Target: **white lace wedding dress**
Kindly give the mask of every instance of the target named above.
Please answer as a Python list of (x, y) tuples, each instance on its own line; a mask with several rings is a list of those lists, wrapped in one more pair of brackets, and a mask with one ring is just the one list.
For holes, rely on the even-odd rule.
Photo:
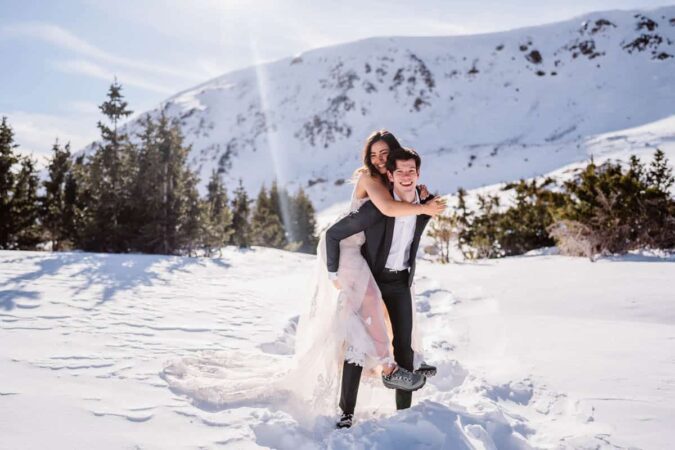
[[(366, 237), (362, 232), (341, 241), (338, 277), (342, 290), (335, 289), (327, 274), (325, 230), (320, 236), (312, 296), (299, 320), (295, 338), (295, 353), (291, 362), (258, 352), (204, 352), (197, 356), (184, 358), (170, 362), (160, 374), (172, 390), (188, 395), (195, 403), (205, 405), (212, 409), (228, 408), (233, 405), (273, 404), (290, 412), (299, 420), (313, 422), (317, 417), (325, 415), (333, 416), (337, 412), (342, 368), (345, 360), (364, 366), (362, 381), (378, 390), (386, 390), (380, 379), (382, 365), (393, 361), (392, 334), (388, 315), (378, 287), (360, 249)], [(413, 331), (412, 342), (415, 368), (419, 367), (422, 357), (422, 343), (413, 306)], [(354, 191), (349, 209), (342, 217), (357, 210), (368, 199), (357, 199)], [(366, 394), (361, 388), (359, 404), (363, 407)]]
[[(337, 291), (328, 277), (326, 259), (325, 230), (320, 236), (317, 254), (316, 287), (307, 311), (301, 316), (296, 335), (295, 364), (289, 375), (293, 378), (288, 380), (293, 392), (308, 401), (318, 412), (334, 412), (337, 407), (342, 367), (344, 360), (355, 363), (364, 367), (362, 382), (372, 381), (382, 386), (380, 376), (383, 364), (393, 362), (392, 333), (388, 314), (379, 289), (369, 267), (359, 250), (365, 241), (364, 233), (360, 232), (341, 241), (338, 279), (342, 290)], [(422, 362), (422, 340), (417, 325), (415, 304), (412, 306), (413, 330), (412, 343), (415, 369)], [(342, 217), (359, 209), (369, 198), (358, 199), (354, 188), (349, 209)]]

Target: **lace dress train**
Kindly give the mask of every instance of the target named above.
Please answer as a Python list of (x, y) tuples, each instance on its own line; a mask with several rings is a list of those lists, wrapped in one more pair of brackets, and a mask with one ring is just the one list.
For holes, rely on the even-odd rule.
[[(296, 335), (295, 365), (290, 373), (293, 379), (290, 383), (293, 392), (311, 404), (318, 412), (333, 413), (337, 407), (342, 367), (344, 360), (363, 366), (363, 378), (374, 378), (378, 384), (383, 364), (394, 363), (392, 340), (393, 336), (389, 317), (379, 289), (367, 263), (359, 251), (365, 240), (365, 234), (360, 232), (341, 241), (338, 280), (341, 287), (340, 291), (336, 290), (328, 277), (326, 262), (325, 232), (321, 232), (317, 251), (316, 287), (307, 311), (301, 315)], [(413, 304), (413, 328), (412, 345), (415, 356), (415, 368), (422, 362), (422, 343), (417, 324), (415, 308)], [(369, 199), (356, 199), (354, 193), (348, 214), (356, 210)]]
[[(362, 232), (342, 240), (338, 276), (342, 289), (337, 291), (327, 276), (325, 232), (321, 232), (311, 297), (300, 317), (295, 336), (295, 353), (291, 361), (277, 355), (262, 355), (257, 352), (206, 352), (199, 356), (182, 358), (168, 364), (160, 375), (174, 391), (189, 395), (196, 402), (216, 409), (235, 404), (241, 405), (265, 403), (277, 404), (292, 413), (299, 420), (311, 422), (324, 415), (334, 415), (337, 410), (342, 368), (345, 360), (364, 366), (362, 381), (372, 381), (377, 390), (381, 386), (380, 375), (383, 364), (393, 362), (392, 333), (388, 314), (376, 282), (359, 249), (366, 239)], [(422, 343), (418, 328), (413, 304), (413, 328), (412, 345), (415, 356), (414, 366), (418, 368), (422, 357)], [(357, 210), (367, 199), (357, 200), (353, 193), (348, 213)]]

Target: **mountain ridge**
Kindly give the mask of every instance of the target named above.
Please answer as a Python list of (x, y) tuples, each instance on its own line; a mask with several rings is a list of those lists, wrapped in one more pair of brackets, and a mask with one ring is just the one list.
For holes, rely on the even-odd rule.
[(348, 197), (349, 186), (344, 183), (359, 164), (360, 147), (371, 130), (390, 128), (404, 144), (418, 149), (423, 158), (422, 180), (435, 188), (449, 193), (460, 186), (470, 188), (516, 178), (533, 176), (587, 157), (584, 143), (596, 135), (651, 123), (675, 114), (675, 59), (675, 6), (650, 10), (595, 12), (562, 22), (479, 35), (400, 37), (378, 37), (306, 51), (298, 55), (233, 71), (173, 95), (158, 106), (125, 126), (133, 135), (142, 116), (164, 113), (180, 122), (187, 143), (191, 144), (190, 165), (199, 172), (203, 186), (212, 170), (219, 170), (231, 190), (240, 177), (251, 194), (274, 179), (292, 189), (303, 186), (320, 210)]

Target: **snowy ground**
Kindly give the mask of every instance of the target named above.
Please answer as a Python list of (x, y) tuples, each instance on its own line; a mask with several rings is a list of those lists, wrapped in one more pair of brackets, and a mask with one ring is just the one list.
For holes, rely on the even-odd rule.
[(303, 306), (314, 263), (313, 257), (265, 249), (242, 252), (228, 247), (220, 259), (196, 259), (160, 256), (0, 251), (0, 449), (144, 448), (454, 448), (670, 448), (675, 434), (675, 307), (672, 286), (675, 275), (675, 259), (645, 254), (591, 261), (546, 254), (442, 266), (420, 261), (416, 298), (429, 360), (439, 365), (439, 374), (414, 396), (413, 408), (396, 414), (392, 392), (377, 386), (360, 394), (356, 426), (349, 430), (332, 430), (332, 416), (307, 429), (282, 404), (261, 402), (230, 405), (200, 402), (199, 392), (182, 392), (169, 384), (162, 371), (170, 362), (191, 356), (199, 359), (203, 369), (217, 374), (227, 356), (242, 353), (259, 356), (257, 366), (288, 360), (294, 320)]

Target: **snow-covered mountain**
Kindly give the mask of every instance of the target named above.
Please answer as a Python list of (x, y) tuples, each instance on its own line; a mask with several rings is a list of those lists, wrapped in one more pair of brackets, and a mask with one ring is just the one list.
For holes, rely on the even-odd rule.
[(344, 182), (358, 165), (363, 141), (373, 129), (388, 128), (406, 145), (416, 148), (423, 157), (422, 180), (438, 192), (453, 192), (460, 186), (471, 188), (541, 174), (589, 157), (587, 146), (597, 135), (643, 125), (675, 115), (675, 5), (649, 11), (614, 11), (593, 13), (564, 22), (483, 35), (440, 37), (401, 37), (375, 38), (311, 51), (292, 57), (229, 73), (169, 98), (149, 114), (156, 115), (161, 111), (179, 119), (188, 142), (193, 146), (190, 161), (205, 183), (214, 168), (222, 170), (230, 188), (241, 178), (250, 193), (275, 178), (291, 187), (304, 186), (320, 210), (348, 197), (350, 186)]

